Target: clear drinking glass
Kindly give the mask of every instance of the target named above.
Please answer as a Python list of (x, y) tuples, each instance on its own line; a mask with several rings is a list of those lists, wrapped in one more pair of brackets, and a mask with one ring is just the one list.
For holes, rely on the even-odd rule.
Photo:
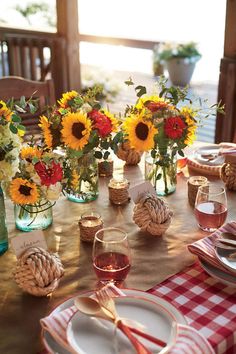
[(227, 199), (226, 195), (225, 188), (212, 185), (203, 185), (198, 188), (195, 204), (195, 214), (199, 227), (203, 230), (208, 232), (212, 232), (214, 231), (224, 224), (227, 216)]
[(93, 246), (93, 266), (96, 274), (100, 282), (104, 284), (111, 282), (119, 286), (125, 279), (130, 269), (131, 265), (131, 254), (127, 236), (127, 233), (122, 230), (118, 228), (112, 227), (104, 228), (98, 231), (95, 235)]

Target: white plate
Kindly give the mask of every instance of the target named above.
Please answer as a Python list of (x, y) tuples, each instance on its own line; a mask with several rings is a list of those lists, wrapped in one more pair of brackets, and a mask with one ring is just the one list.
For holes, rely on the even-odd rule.
[[(223, 164), (225, 159), (224, 156), (218, 156), (220, 148), (219, 145), (215, 144), (211, 144), (213, 145), (207, 145), (196, 149), (194, 155), (195, 160), (197, 160), (200, 164), (204, 165), (213, 166), (218, 166)], [(206, 157), (203, 156), (206, 155), (212, 155), (216, 157), (212, 160), (210, 160)]]
[(208, 274), (222, 283), (232, 287), (236, 287), (236, 276), (231, 275), (216, 268), (210, 264), (205, 261), (206, 260), (199, 259), (202, 267)]
[[(165, 300), (154, 295), (143, 291), (127, 289), (121, 289), (127, 296), (139, 296), (148, 300), (152, 301), (158, 305), (165, 307), (173, 316), (176, 320), (177, 323), (186, 325), (187, 323), (186, 319), (178, 309)], [(42, 331), (42, 337), (43, 341), (46, 348), (51, 354), (70, 354), (67, 350), (61, 347), (47, 331)], [(55, 314), (73, 305), (75, 296), (74, 298), (69, 299), (55, 308), (55, 309), (51, 312)], [(81, 296), (88, 296), (92, 294), (92, 292), (82, 293)]]
[[(115, 346), (115, 337), (119, 347), (119, 351), (126, 352), (124, 351), (133, 352), (134, 348), (130, 342), (122, 332), (118, 330), (114, 338), (114, 334), (115, 325), (109, 321), (87, 316), (77, 311), (72, 317), (67, 328), (67, 340), (76, 353), (83, 354), (93, 354), (96, 352), (107, 354), (114, 352)], [(140, 322), (145, 326), (145, 331), (155, 337), (155, 336), (168, 344), (164, 349), (138, 336), (136, 337), (152, 352), (163, 354), (167, 352), (175, 342), (176, 336), (176, 319), (166, 308), (152, 301), (139, 297), (120, 297), (115, 299), (116, 307), (118, 313), (121, 318), (126, 318)]]
[(232, 259), (229, 258), (229, 255), (234, 253), (235, 255), (236, 253), (236, 248), (233, 250), (225, 249), (216, 247), (215, 250), (215, 252), (216, 256), (220, 263), (222, 263), (225, 267), (229, 269), (230, 271), (235, 272), (235, 278), (236, 276), (236, 257)]

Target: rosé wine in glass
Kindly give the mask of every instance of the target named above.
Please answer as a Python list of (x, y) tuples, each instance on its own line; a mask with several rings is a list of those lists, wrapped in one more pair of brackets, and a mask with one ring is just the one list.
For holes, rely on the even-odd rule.
[(111, 227), (112, 228), (105, 228), (98, 231), (95, 236), (93, 247), (93, 266), (96, 274), (100, 282), (103, 284), (111, 282), (117, 284), (115, 285), (120, 285), (126, 278), (131, 266), (131, 261), (130, 250), (126, 233), (120, 229)]
[(221, 187), (216, 187), (209, 185), (199, 187), (198, 192), (196, 197), (195, 208), (195, 214), (198, 224), (201, 229), (205, 231), (212, 232), (219, 228), (219, 227), (223, 225), (227, 217), (227, 200), (226, 196), (225, 189)]

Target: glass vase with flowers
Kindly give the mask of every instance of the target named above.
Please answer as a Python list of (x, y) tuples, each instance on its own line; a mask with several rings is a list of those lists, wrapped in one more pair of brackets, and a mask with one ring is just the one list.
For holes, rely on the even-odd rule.
[(51, 225), (53, 221), (52, 211), (52, 207), (57, 199), (58, 199), (62, 190), (63, 169), (60, 161), (57, 155), (43, 150), (39, 147), (26, 145), (22, 147), (20, 154), (20, 159), (19, 170), (9, 185), (9, 194), (11, 199), (15, 205), (14, 209), (15, 215), (15, 223), (17, 228), (23, 231), (29, 231), (39, 229), (44, 229)]
[[(184, 156), (183, 149), (187, 146), (191, 145), (195, 139), (197, 127), (201, 120), (211, 113), (215, 114), (217, 110), (222, 110), (219, 104), (208, 107), (197, 104), (187, 97), (188, 92), (187, 88), (172, 87), (167, 87), (167, 80), (162, 76), (158, 82), (158, 92), (151, 95), (146, 95), (146, 88), (138, 85), (135, 89), (137, 93), (138, 99), (134, 106), (129, 106), (125, 113), (125, 117), (122, 128), (123, 132), (123, 140), (127, 140), (132, 148), (142, 152), (146, 151), (145, 172), (145, 179), (150, 181), (153, 185), (158, 195), (164, 196), (174, 192), (176, 188), (176, 175), (177, 171), (176, 160), (176, 155)], [(131, 79), (126, 82), (129, 85), (134, 85)]]
[(52, 108), (47, 115), (41, 117), (40, 125), (43, 131), (44, 141), (47, 148), (62, 148), (65, 156), (63, 167), (65, 172), (64, 189), (68, 196), (69, 200), (77, 202), (87, 202), (96, 199), (98, 195), (98, 176), (96, 159), (102, 159), (107, 160), (110, 154), (109, 148), (113, 146), (115, 137), (114, 134), (117, 130), (118, 126), (118, 121), (111, 113), (104, 109), (102, 109), (96, 99), (97, 89), (87, 91), (86, 95), (81, 95), (74, 91), (64, 93), (58, 102), (58, 106)]
[(21, 145), (21, 138), (24, 134), (25, 130), (24, 126), (21, 123), (21, 119), (17, 112), (13, 109), (12, 105), (1, 100), (0, 101), (0, 255), (4, 253), (8, 248), (8, 233), (6, 223), (6, 216), (3, 190), (17, 172), (19, 163), (19, 153)]

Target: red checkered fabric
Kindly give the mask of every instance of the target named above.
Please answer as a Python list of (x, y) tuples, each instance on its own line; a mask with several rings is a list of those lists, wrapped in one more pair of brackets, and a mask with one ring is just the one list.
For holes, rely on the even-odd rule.
[(181, 311), (190, 325), (204, 335), (211, 344), (217, 354), (236, 354), (236, 288), (230, 287), (221, 283), (208, 275), (201, 267), (198, 262), (192, 266), (166, 280), (148, 291), (149, 292), (163, 298), (168, 301)]

